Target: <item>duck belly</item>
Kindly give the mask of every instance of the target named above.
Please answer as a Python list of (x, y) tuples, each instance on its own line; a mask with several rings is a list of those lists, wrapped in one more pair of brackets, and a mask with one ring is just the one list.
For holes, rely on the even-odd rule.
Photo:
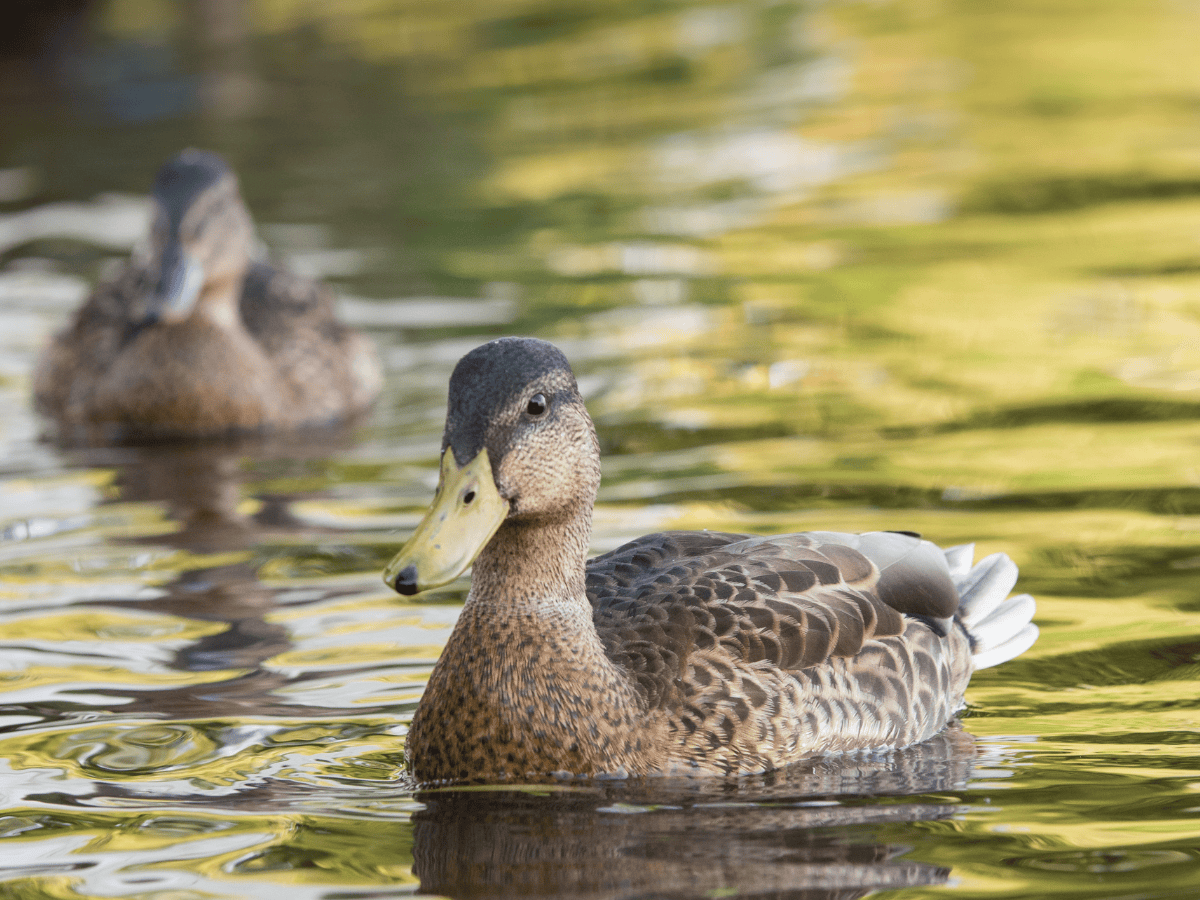
[(170, 326), (156, 326), (139, 333), (99, 378), (86, 404), (85, 417), (92, 426), (123, 431), (127, 437), (161, 437), (194, 436), (253, 431), (287, 423), (288, 399), (268, 359), (248, 336), (201, 323), (188, 322)]

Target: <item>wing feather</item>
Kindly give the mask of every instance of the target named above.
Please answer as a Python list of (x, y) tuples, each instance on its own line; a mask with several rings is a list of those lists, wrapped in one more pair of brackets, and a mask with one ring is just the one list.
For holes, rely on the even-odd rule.
[(914, 536), (892, 533), (849, 535), (822, 532), (768, 537), (710, 532), (666, 532), (644, 536), (588, 563), (587, 588), (598, 632), (612, 658), (632, 673), (653, 708), (678, 693), (681, 677), (733, 677), (732, 663), (769, 664), (790, 672), (823, 664), (833, 657), (853, 657), (872, 639), (903, 633), (905, 616), (940, 618), (953, 614), (959, 600), (940, 550)]

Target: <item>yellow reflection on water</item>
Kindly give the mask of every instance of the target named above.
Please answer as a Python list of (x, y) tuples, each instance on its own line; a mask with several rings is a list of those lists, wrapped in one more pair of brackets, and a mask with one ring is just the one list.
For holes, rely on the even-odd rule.
[[(0, 361), (5, 443), (33, 461), (4, 482), (4, 628), (31, 661), (3, 674), (6, 697), (22, 712), (0, 746), (36, 810), (10, 809), (15, 844), (92, 875), (29, 875), (31, 890), (64, 896), (237, 891), (238, 884), (413, 885), (414, 803), (401, 785), (402, 732), (466, 585), (417, 606), (385, 596), (376, 571), (431, 493), (448, 367), (471, 343), (517, 328), (560, 341), (575, 364), (607, 452), (594, 549), (666, 527), (749, 531), (913, 529), (938, 542), (1011, 553), (1038, 602), (1042, 639), (1021, 659), (974, 677), (966, 726), (1006, 760), (913, 801), (937, 820), (887, 820), (908, 802), (845, 804), (877, 819), (790, 831), (781, 859), (835, 832), (865, 852), (953, 867), (956, 890), (1009, 896), (1077, 893), (1086, 878), (1144, 878), (1127, 892), (1161, 890), (1194, 856), (1153, 842), (1194, 840), (1197, 597), (1200, 363), (1200, 124), (1195, 115), (1200, 18), (1185, 4), (1140, 5), (1114, 0), (992, 4), (930, 2), (671, 5), (260, 0), (230, 5), (127, 0), (102, 4), (101, 31), (163, 48), (200, 34), (196, 58), (253, 72), (224, 113), (205, 69), (194, 118), (47, 134), (15, 117), (22, 146), (78, 147), (89, 191), (148, 180), (158, 159), (127, 159), (121, 141), (223, 143), (269, 211), (264, 233), (359, 297), (350, 305), (383, 343), (393, 380), (362, 445), (323, 450), (312, 467), (232, 455), (196, 477), (214, 496), (132, 491), (145, 458), (114, 469), (37, 450), (25, 393), (35, 334), (61, 320), (103, 263), (57, 245), (129, 246), (141, 200), (4, 212), (8, 233), (1, 305), (16, 318)], [(81, 189), (48, 177), (54, 162), (13, 158), (25, 180), (52, 196)], [(671, 853), (665, 830), (624, 858)], [(91, 75), (121, 68), (121, 56), (88, 59)], [(228, 518), (188, 528), (186, 509)], [(387, 298), (418, 290), (432, 298), (385, 306)], [(56, 838), (40, 813), (58, 815), (67, 835)], [(222, 814), (158, 808), (212, 803)], [(226, 128), (236, 108), (262, 113)]]

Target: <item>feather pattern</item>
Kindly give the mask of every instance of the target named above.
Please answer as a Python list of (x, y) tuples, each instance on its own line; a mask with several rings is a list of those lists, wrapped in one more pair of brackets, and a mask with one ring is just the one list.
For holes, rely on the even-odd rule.
[(42, 354), (34, 375), (34, 400), (69, 442), (110, 442), (203, 436), (329, 424), (365, 410), (376, 397), (383, 378), (371, 341), (337, 321), (332, 294), (324, 286), (253, 259), (253, 227), (231, 172), (216, 155), (187, 150), (161, 170), (152, 199), (155, 212), (150, 251), (134, 253), (111, 280), (99, 285)]
[[(958, 600), (942, 563), (920, 578), (907, 558), (945, 559), (934, 546), (909, 535), (793, 534), (769, 537), (705, 532), (675, 532), (646, 535), (588, 563), (587, 590), (596, 629), (610, 659), (632, 674), (648, 710), (666, 710), (672, 731), (695, 767), (731, 771), (776, 767), (806, 754), (912, 743), (939, 731), (957, 708), (971, 670), (950, 651), (964, 649), (967, 637), (960, 631), (948, 638), (929, 625)], [(902, 599), (907, 615), (883, 600), (886, 595)]]
[[(766, 536), (700, 531), (673, 531), (647, 535), (591, 560), (585, 559), (600, 469), (596, 436), (564, 357), (550, 345), (529, 339), (501, 339), (468, 353), (453, 375), (443, 452), (466, 472), (488, 459), (498, 505), (498, 527), (478, 539), (470, 594), (415, 713), (405, 746), (410, 769), (420, 781), (520, 779), (551, 774), (726, 774), (768, 771), (818, 754), (908, 746), (938, 734), (962, 705), (973, 668), (1011, 658), (1035, 640), (1032, 598), (1005, 599), (1015, 579), (1015, 566), (1000, 554), (973, 566), (971, 546), (946, 550), (905, 531), (850, 534), (819, 532)], [(420, 542), (416, 537), (389, 568), (397, 590), (416, 591)]]

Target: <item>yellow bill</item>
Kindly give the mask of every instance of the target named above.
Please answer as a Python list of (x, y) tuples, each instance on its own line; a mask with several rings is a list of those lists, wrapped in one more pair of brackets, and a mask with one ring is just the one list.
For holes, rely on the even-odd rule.
[(457, 467), (452, 448), (447, 448), (442, 459), (438, 490), (433, 504), (407, 543), (384, 570), (384, 581), (398, 593), (410, 595), (451, 582), (465, 571), (498, 529), (508, 513), (509, 506), (496, 489), (486, 448), (462, 468)]

